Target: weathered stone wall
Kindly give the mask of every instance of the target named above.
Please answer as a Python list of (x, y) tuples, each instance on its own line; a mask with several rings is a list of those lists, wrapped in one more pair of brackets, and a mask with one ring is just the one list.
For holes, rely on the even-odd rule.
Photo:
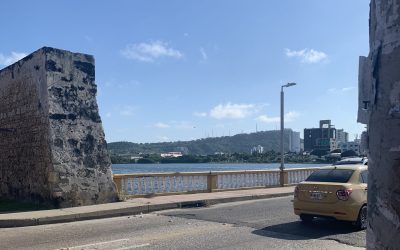
[(106, 144), (96, 101), (96, 93), (94, 60), (92, 56), (44, 47), (16, 63), (0, 71), (0, 195), (5, 197), (49, 203), (62, 207), (94, 204), (114, 201), (116, 197), (116, 191), (112, 179), (111, 164), (106, 148)]
[(370, 53), (368, 58), (360, 58), (360, 98), (359, 121), (368, 124), (369, 169), (368, 192), (368, 214), (367, 249), (399, 249), (400, 245), (400, 0), (372, 0), (370, 6)]
[(35, 200), (42, 201), (51, 196), (50, 185), (48, 179), (48, 171), (52, 168), (51, 161), (51, 151), (49, 145), (49, 135), (48, 130), (49, 122), (47, 118), (48, 108), (46, 100), (46, 86), (45, 59), (39, 51), (38, 56), (30, 56), (0, 71), (0, 182), (1, 196), (12, 197), (22, 197)]

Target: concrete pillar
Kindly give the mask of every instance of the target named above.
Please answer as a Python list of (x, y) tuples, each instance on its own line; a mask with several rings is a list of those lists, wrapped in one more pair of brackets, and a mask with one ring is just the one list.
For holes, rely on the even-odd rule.
[(210, 172), (207, 176), (207, 186), (208, 192), (214, 192), (217, 188), (217, 174), (213, 173)]
[(368, 124), (369, 169), (368, 192), (368, 217), (367, 240), (367, 249), (398, 249), (400, 245), (400, 0), (372, 0), (370, 6), (370, 53), (368, 58), (360, 58), (360, 74), (359, 121)]
[(282, 171), (281, 169), (280, 174), (280, 186), (283, 187), (288, 185), (288, 172), (285, 170)]

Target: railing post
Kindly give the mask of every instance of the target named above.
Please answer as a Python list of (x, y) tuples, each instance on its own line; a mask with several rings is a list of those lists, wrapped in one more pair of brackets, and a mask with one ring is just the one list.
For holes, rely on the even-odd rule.
[(288, 172), (285, 170), (281, 170), (280, 173), (280, 186), (283, 187), (287, 185), (288, 183)]
[(210, 172), (207, 176), (207, 188), (208, 192), (213, 192), (213, 190), (217, 189), (217, 174), (213, 173)]
[(114, 175), (113, 180), (115, 184), (117, 189), (117, 193), (120, 194), (122, 194), (122, 178), (118, 177), (115, 177)]

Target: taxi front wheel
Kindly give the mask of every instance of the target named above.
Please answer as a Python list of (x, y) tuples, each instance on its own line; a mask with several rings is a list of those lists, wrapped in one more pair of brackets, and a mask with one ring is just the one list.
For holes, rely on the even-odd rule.
[(305, 223), (311, 223), (314, 217), (312, 215), (302, 214), (300, 216), (301, 221)]

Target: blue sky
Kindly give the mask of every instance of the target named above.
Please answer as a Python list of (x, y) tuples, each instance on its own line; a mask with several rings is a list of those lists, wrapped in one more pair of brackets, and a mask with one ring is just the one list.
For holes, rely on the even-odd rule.
[(279, 87), (287, 82), (298, 82), (297, 86), (285, 89), (285, 99), (286, 127), (302, 132), (304, 128), (317, 127), (320, 119), (331, 119), (336, 128), (343, 128), (353, 137), (361, 132), (364, 126), (356, 123), (357, 109), (358, 56), (368, 54), (368, 22), (369, 0), (310, 0), (240, 1), (236, 0), (178, 1), (147, 0), (139, 1), (71, 1), (10, 1), (2, 4), (0, 43), (0, 69), (43, 46), (48, 46), (95, 55), (96, 64), (96, 82), (99, 90), (97, 98), (107, 141), (155, 142), (185, 140), (252, 132), (279, 128)]

